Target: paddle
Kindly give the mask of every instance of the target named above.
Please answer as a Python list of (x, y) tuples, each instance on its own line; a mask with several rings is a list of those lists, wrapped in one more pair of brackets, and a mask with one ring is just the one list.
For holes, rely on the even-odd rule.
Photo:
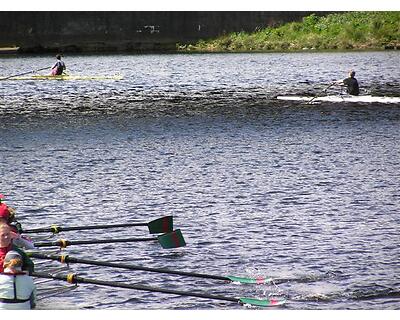
[(186, 245), (185, 241), (179, 228), (176, 230), (156, 237), (150, 238), (136, 238), (114, 239), (109, 239), (87, 240), (80, 240), (72, 241), (61, 239), (56, 241), (42, 242), (35, 242), (34, 245), (36, 248), (57, 246), (61, 248), (66, 248), (67, 246), (74, 245), (98, 244), (117, 243), (139, 242), (154, 241), (158, 241), (164, 249), (176, 248), (181, 247)]
[(9, 77), (0, 78), (0, 80), (7, 80), (11, 78), (20, 76), (25, 75), (27, 74), (36, 72), (48, 69), (50, 69), (50, 67), (44, 67), (46, 68), (41, 68), (36, 70), (32, 70), (27, 72), (22, 73), (8, 76)]
[(62, 275), (50, 274), (39, 272), (34, 272), (31, 276), (42, 278), (66, 281), (73, 284), (81, 283), (120, 288), (124, 288), (145, 291), (156, 292), (186, 296), (197, 297), (201, 298), (226, 301), (243, 304), (248, 304), (263, 307), (267, 307), (283, 305), (287, 301), (284, 299), (266, 299), (244, 298), (229, 297), (196, 292), (191, 291), (191, 292), (177, 290), (146, 286), (138, 284), (130, 284), (112, 281), (107, 281), (95, 279), (82, 278), (74, 274)]
[(192, 277), (211, 279), (233, 282), (238, 282), (248, 284), (264, 284), (272, 282), (272, 278), (264, 278), (260, 277), (256, 278), (250, 278), (231, 276), (224, 276), (205, 274), (190, 272), (166, 269), (167, 268), (152, 268), (143, 266), (126, 264), (120, 263), (115, 263), (104, 261), (100, 261), (76, 258), (65, 255), (49, 255), (41, 253), (29, 252), (27, 256), (35, 258), (57, 261), (68, 264), (73, 263), (101, 266), (108, 267), (119, 268), (131, 270), (138, 270), (159, 273), (171, 274)]
[(27, 229), (29, 230), (22, 229), (20, 233), (36, 233), (51, 232), (54, 234), (64, 231), (85, 230), (102, 229), (117, 228), (130, 227), (143, 226), (147, 226), (149, 230), (150, 234), (161, 233), (165, 233), (173, 231), (173, 216), (166, 216), (146, 223), (142, 222), (131, 223), (113, 224), (99, 225), (77, 226), (61, 226), (53, 225), (49, 227), (45, 227), (33, 229)]
[[(304, 104), (311, 104), (310, 103), (321, 95), (321, 93), (325, 92), (327, 89), (336, 84), (334, 83), (336, 82), (334, 82), (330, 84), (318, 94), (316, 95)], [(303, 102), (302, 102), (297, 105), (298, 106), (303, 104), (305, 103)]]

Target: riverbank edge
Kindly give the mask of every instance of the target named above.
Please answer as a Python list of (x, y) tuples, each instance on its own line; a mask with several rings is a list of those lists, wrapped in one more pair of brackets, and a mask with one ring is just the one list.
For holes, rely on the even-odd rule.
[(91, 55), (100, 54), (104, 55), (121, 54), (199, 54), (197, 55), (206, 54), (244, 54), (253, 53), (257, 54), (268, 53), (280, 53), (284, 54), (289, 53), (324, 53), (347, 52), (359, 52), (390, 51), (396, 51), (400, 50), (400, 44), (399, 46), (371, 47), (365, 48), (343, 49), (321, 49), (307, 48), (300, 50), (238, 50), (234, 51), (218, 50), (84, 50), (86, 49), (69, 51), (62, 48), (53, 48), (49, 50), (36, 50), (32, 51), (28, 50), (21, 50), (18, 48), (0, 48), (0, 56), (18, 55), (47, 54), (53, 54), (58, 53), (76, 55)]

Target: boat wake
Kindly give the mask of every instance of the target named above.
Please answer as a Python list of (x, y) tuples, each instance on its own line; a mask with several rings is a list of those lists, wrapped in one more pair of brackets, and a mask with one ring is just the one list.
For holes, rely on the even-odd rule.
[(293, 301), (325, 301), (325, 302), (341, 300), (352, 300), (356, 301), (365, 300), (384, 299), (392, 297), (398, 299), (400, 296), (400, 290), (398, 289), (389, 288), (376, 285), (372, 287), (366, 287), (354, 290), (352, 289), (341, 291), (326, 293), (319, 292), (307, 293), (302, 293), (298, 295), (293, 295), (289, 299)]

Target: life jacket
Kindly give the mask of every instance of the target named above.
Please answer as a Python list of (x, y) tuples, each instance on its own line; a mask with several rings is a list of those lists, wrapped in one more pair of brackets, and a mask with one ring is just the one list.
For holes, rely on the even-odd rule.
[(35, 305), (35, 287), (32, 279), (23, 272), (15, 271), (17, 272), (8, 272), (0, 274), (0, 309), (32, 309)]

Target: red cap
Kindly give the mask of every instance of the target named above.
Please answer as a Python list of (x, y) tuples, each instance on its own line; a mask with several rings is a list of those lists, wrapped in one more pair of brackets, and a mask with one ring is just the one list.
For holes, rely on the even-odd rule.
[(9, 212), (8, 208), (6, 204), (0, 204), (0, 218), (4, 218), (8, 219), (9, 217)]

